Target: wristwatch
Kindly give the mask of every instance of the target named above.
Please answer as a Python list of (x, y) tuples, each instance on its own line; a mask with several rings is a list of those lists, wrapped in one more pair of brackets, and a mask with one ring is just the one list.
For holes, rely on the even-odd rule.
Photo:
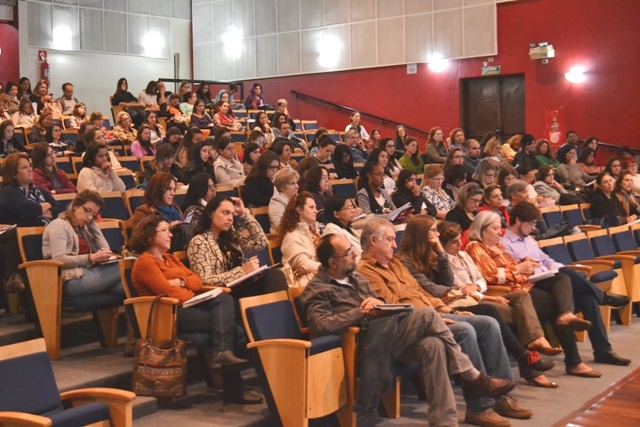
[(180, 282), (180, 287), (182, 288), (186, 288), (186, 284), (184, 280), (181, 278), (179, 278)]

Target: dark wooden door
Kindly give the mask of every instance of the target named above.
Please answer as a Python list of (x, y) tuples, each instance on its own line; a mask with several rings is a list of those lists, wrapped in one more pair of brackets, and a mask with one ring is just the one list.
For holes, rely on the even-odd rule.
[(515, 134), (521, 134), (525, 132), (524, 75), (486, 77), (461, 80), (462, 106), (462, 122), (466, 137), (480, 141), (486, 132), (494, 131), (499, 134), (503, 142)]

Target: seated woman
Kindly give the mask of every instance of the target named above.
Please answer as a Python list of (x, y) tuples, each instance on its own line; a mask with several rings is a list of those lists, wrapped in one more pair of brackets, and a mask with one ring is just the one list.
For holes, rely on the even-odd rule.
[(278, 138), (274, 143), (270, 149), (278, 155), (280, 162), (279, 169), (287, 168), (292, 169), (296, 169), (297, 163), (295, 160), (291, 159), (292, 149), (291, 143), (286, 139), (282, 138)]
[(36, 104), (36, 114), (42, 114), (42, 112), (45, 108), (46, 104), (51, 100), (51, 95), (49, 91), (49, 84), (47, 80), (41, 79), (36, 84), (32, 94), (29, 97), (30, 102)]
[(426, 155), (427, 163), (431, 163), (444, 164), (447, 156), (447, 148), (445, 144), (444, 137), (441, 127), (434, 127), (430, 130), (426, 147)]
[(605, 166), (604, 171), (607, 171), (614, 179), (618, 179), (617, 178), (620, 173), (622, 169), (622, 163), (621, 158), (617, 156), (613, 156), (608, 159)]
[[(195, 144), (204, 140), (202, 132), (200, 129), (194, 127), (190, 127), (175, 150), (176, 154), (175, 159), (178, 166), (183, 167), (186, 165), (189, 160), (191, 160), (192, 149)], [(169, 130), (167, 133), (170, 134)]]
[(258, 109), (266, 104), (265, 103), (262, 97), (262, 86), (258, 83), (254, 83), (250, 88), (249, 94), (245, 100), (244, 105), (247, 110), (254, 109)]
[(349, 147), (345, 144), (338, 144), (335, 149), (332, 157), (333, 169), (338, 179), (354, 179), (358, 177), (358, 173), (355, 168), (353, 162), (353, 157)]
[[(259, 145), (253, 142), (247, 142), (244, 148), (242, 155), (242, 163), (244, 170), (246, 176), (248, 177), (251, 173), (251, 171), (255, 168), (257, 161), (262, 153)], [(278, 161), (278, 167), (279, 165), (279, 160), (277, 156), (272, 152), (275, 156)]]
[(363, 168), (358, 183), (359, 190), (356, 196), (356, 201), (358, 206), (364, 214), (372, 214), (381, 216), (395, 210), (396, 206), (385, 190), (382, 188), (384, 177), (384, 169), (380, 164), (366, 162)]
[(499, 139), (496, 137), (491, 137), (487, 142), (483, 151), (484, 157), (481, 163), (488, 163), (496, 170), (508, 164), (502, 156), (501, 148)]
[(591, 175), (596, 175), (601, 172), (601, 168), (594, 164), (595, 152), (589, 147), (584, 147), (580, 152), (577, 159), (577, 163), (586, 174)]
[(616, 180), (615, 195), (620, 202), (622, 216), (627, 218), (627, 223), (634, 215), (637, 219), (640, 215), (640, 203), (632, 191), (633, 183), (633, 176), (630, 171), (623, 169)]
[(49, 224), (44, 231), (42, 243), (43, 258), (62, 262), (63, 294), (73, 296), (99, 294), (118, 294), (124, 299), (125, 295), (119, 269), (118, 263), (102, 264), (111, 259), (113, 255), (108, 243), (95, 221), (104, 206), (104, 201), (97, 192), (90, 190), (84, 190), (77, 195), (67, 210)]
[(500, 147), (500, 152), (504, 161), (509, 162), (507, 163), (512, 163), (514, 158), (516, 154), (519, 150), (521, 145), (521, 141), (522, 135), (517, 134), (508, 139), (507, 142)]
[(181, 207), (184, 213), (184, 222), (185, 222), (197, 225), (200, 221), (204, 209), (208, 202), (216, 196), (216, 189), (212, 177), (203, 172), (195, 174), (190, 181), (185, 200)]
[(151, 129), (148, 125), (144, 124), (138, 128), (137, 132), (137, 138), (133, 142), (131, 146), (131, 154), (139, 159), (145, 156), (155, 156), (156, 150), (151, 140)]
[(158, 97), (157, 99), (158, 90), (156, 81), (150, 80), (147, 84), (145, 89), (139, 93), (138, 98), (138, 102), (143, 105), (145, 111), (158, 110)]
[(279, 233), (279, 226), (286, 207), (290, 200), (298, 194), (300, 175), (294, 170), (285, 168), (278, 170), (274, 176), (274, 186), (277, 191), (270, 200), (268, 210), (270, 225), (270, 233)]
[(67, 155), (72, 154), (67, 143), (61, 139), (62, 135), (62, 130), (61, 126), (55, 123), (53, 123), (47, 126), (44, 140), (51, 147), (53, 151), (55, 156), (59, 157)]
[(76, 187), (67, 177), (64, 171), (56, 167), (55, 155), (52, 148), (48, 145), (44, 143), (38, 143), (33, 148), (31, 152), (31, 157), (33, 164), (33, 182), (36, 187), (44, 189), (53, 194), (77, 193)]
[(444, 219), (448, 211), (452, 209), (455, 204), (453, 200), (442, 188), (442, 184), (444, 180), (444, 174), (441, 165), (431, 164), (425, 167), (421, 191), (427, 200), (436, 207), (437, 211), (436, 217), (439, 219)]
[(506, 207), (503, 202), (503, 197), (501, 188), (497, 185), (493, 184), (486, 187), (483, 191), (483, 202), (478, 209), (478, 212), (487, 211), (491, 211), (497, 214), (501, 220), (501, 227), (503, 230), (507, 228), (509, 224), (510, 217)]
[(316, 248), (321, 236), (317, 230), (317, 211), (314, 200), (309, 192), (303, 191), (291, 199), (287, 205), (280, 224), (280, 234), (282, 238), (281, 252), (283, 261), (290, 266), (294, 279), (292, 286), (305, 286), (310, 279), (317, 273), (320, 264), (316, 256)]
[(38, 118), (38, 116), (34, 114), (32, 105), (28, 98), (21, 98), (19, 106), (19, 110), (11, 116), (11, 120), (16, 127), (23, 128), (30, 128), (34, 126)]
[(551, 322), (565, 354), (565, 368), (567, 374), (584, 377), (600, 377), (599, 373), (591, 369), (583, 363), (577, 350), (574, 331), (588, 329), (590, 322), (577, 318), (574, 313), (574, 303), (571, 282), (563, 275), (557, 275), (553, 278), (536, 282), (535, 286), (528, 280), (535, 270), (536, 262), (527, 258), (517, 262), (501, 245), (500, 218), (494, 212), (484, 211), (477, 215), (471, 228), (469, 237), (471, 241), (466, 250), (483, 275), (489, 286), (508, 286), (511, 292), (529, 292), (540, 322)]
[(205, 106), (211, 103), (211, 96), (210, 91), (209, 84), (203, 81), (199, 83), (197, 91), (195, 93), (198, 100), (202, 100), (204, 102)]
[(557, 159), (560, 163), (556, 170), (558, 176), (562, 182), (570, 181), (573, 185), (585, 186), (595, 179), (595, 175), (586, 174), (580, 166), (576, 162), (576, 150), (573, 148), (560, 152)]
[(378, 147), (385, 150), (388, 156), (389, 161), (388, 166), (388, 172), (393, 179), (397, 180), (402, 167), (395, 156), (395, 150), (396, 146), (394, 141), (390, 138), (382, 138), (379, 143)]
[(253, 129), (261, 131), (264, 135), (266, 144), (270, 144), (275, 140), (275, 136), (273, 131), (270, 125), (270, 121), (266, 112), (260, 112), (256, 120), (256, 123)]
[(53, 124), (53, 116), (51, 112), (45, 109), (38, 118), (34, 126), (30, 130), (28, 135), (28, 139), (29, 143), (43, 142), (47, 141), (45, 139), (47, 127)]
[(462, 188), (467, 182), (467, 172), (466, 168), (462, 165), (452, 165), (449, 169), (445, 170), (445, 179), (443, 185), (444, 186), (443, 190), (456, 202), (458, 199), (459, 194)]
[(556, 181), (554, 173), (550, 166), (541, 166), (538, 170), (536, 176), (537, 181), (533, 185), (536, 192), (537, 196), (551, 200), (558, 205), (564, 205), (584, 203), (584, 199), (576, 194), (575, 192), (569, 192), (560, 184)]
[[(130, 117), (132, 119), (131, 124), (135, 126), (139, 126), (144, 122), (145, 116), (144, 105), (138, 102), (138, 99), (128, 91), (128, 81), (124, 78), (120, 78), (117, 83), (117, 88), (111, 100), (111, 107), (119, 106), (123, 107), (125, 111)], [(132, 138), (129, 143), (133, 141)]]
[(7, 111), (11, 116), (19, 110), (20, 100), (17, 96), (19, 89), (18, 85), (10, 80), (6, 85), (5, 92), (8, 96), (7, 101), (8, 105), (7, 107)]
[(24, 145), (17, 140), (14, 136), (15, 128), (12, 121), (5, 121), (0, 124), (0, 158), (5, 157), (13, 153), (20, 152), (26, 153), (26, 149)]
[(627, 170), (631, 173), (632, 179), (632, 187), (631, 192), (638, 197), (640, 194), (640, 175), (638, 172), (638, 164), (636, 158), (633, 156), (628, 156), (622, 159), (622, 163), (623, 169)]
[[(244, 258), (244, 253), (261, 250), (268, 247), (268, 240), (260, 225), (239, 198), (230, 198), (218, 195), (209, 201), (203, 211), (194, 236), (189, 243), (187, 251), (190, 267), (200, 278), (204, 284), (224, 287), (230, 282), (252, 272), (260, 267), (258, 258), (254, 256), (248, 260)], [(286, 281), (282, 272), (277, 269), (273, 269), (251, 283), (245, 283), (232, 288), (232, 296), (237, 299), (247, 296), (265, 294), (287, 289)]]
[(160, 146), (167, 144), (173, 147), (175, 152), (179, 146), (182, 140), (182, 133), (177, 127), (173, 127), (166, 130), (165, 135), (162, 140), (156, 143), (156, 149), (159, 149)]
[(323, 166), (312, 166), (307, 173), (302, 190), (310, 193), (315, 202), (315, 205), (318, 212), (317, 220), (324, 223), (324, 213), (325, 205), (329, 198), (332, 194), (332, 190), (329, 183), (330, 177), (328, 169)]
[(394, 179), (391, 175), (391, 173), (388, 154), (387, 154), (386, 150), (376, 147), (370, 154), (368, 158), (367, 157), (367, 162), (377, 163), (383, 167), (385, 174), (383, 182), (383, 188), (386, 190), (387, 194), (392, 195), (396, 187), (396, 183)]
[(116, 119), (116, 125), (113, 129), (112, 133), (115, 139), (116, 139), (122, 144), (131, 144), (136, 138), (136, 130), (132, 121), (132, 119), (128, 112), (122, 111), (117, 114)]
[(203, 141), (196, 143), (192, 148), (190, 158), (192, 159), (187, 162), (182, 170), (185, 176), (187, 184), (195, 174), (203, 172), (208, 174), (215, 182), (215, 175), (214, 168), (211, 163), (211, 147)]
[(149, 180), (142, 199), (142, 204), (136, 208), (132, 218), (134, 226), (141, 222), (144, 218), (150, 215), (159, 215), (172, 227), (182, 223), (183, 221), (183, 216), (181, 211), (174, 201), (176, 186), (173, 176), (164, 172), (158, 172)]
[(189, 91), (184, 94), (181, 101), (183, 101), (179, 104), (179, 108), (182, 113), (190, 117), (193, 112), (194, 105), (197, 100), (197, 95), (193, 92)]
[(461, 226), (463, 234), (466, 238), (466, 232), (470, 227), (482, 201), (483, 191), (477, 183), (469, 183), (462, 187), (459, 195), (458, 200), (453, 208), (446, 213), (445, 220), (459, 224)]
[(151, 140), (152, 144), (156, 144), (161, 141), (165, 135), (164, 129), (157, 121), (157, 113), (152, 110), (148, 110), (146, 114), (146, 118), (145, 123), (149, 127), (151, 135)]
[(239, 161), (235, 153), (235, 143), (229, 138), (222, 138), (217, 145), (218, 157), (214, 163), (215, 178), (217, 183), (223, 185), (227, 185), (238, 186), (244, 184), (246, 177), (243, 166)]
[(553, 158), (549, 141), (545, 139), (540, 139), (536, 141), (534, 152), (539, 166), (551, 166), (552, 168), (556, 168), (559, 166), (559, 162)]
[[(203, 283), (199, 276), (188, 269), (173, 255), (169, 253), (172, 237), (169, 224), (156, 214), (143, 219), (139, 226), (135, 228), (131, 241), (131, 248), (142, 255), (135, 262), (132, 271), (132, 283), (140, 296), (166, 295), (178, 299), (181, 304), (192, 298), (196, 292), (202, 290)], [(241, 339), (237, 334), (234, 303), (232, 297), (223, 293), (214, 298), (187, 308), (179, 307), (177, 311), (177, 328), (178, 334), (198, 332), (209, 334), (213, 343), (210, 369), (215, 372), (224, 369), (224, 383), (223, 397), (226, 402), (249, 403), (260, 403), (255, 401), (249, 402), (237, 398), (238, 390), (232, 390), (242, 383), (237, 375), (234, 382), (228, 381), (230, 373), (239, 371), (247, 366), (247, 361), (238, 357), (234, 353), (235, 343)], [(238, 392), (242, 393), (241, 385)]]
[(360, 242), (360, 232), (353, 228), (353, 222), (355, 217), (360, 214), (360, 209), (356, 207), (354, 201), (344, 194), (337, 194), (330, 197), (325, 206), (325, 211), (326, 225), (323, 231), (322, 235), (337, 234), (345, 238), (350, 242), (357, 257), (356, 263), (362, 254), (362, 250)]
[(528, 166), (535, 170), (539, 167), (534, 150), (534, 137), (530, 134), (524, 134), (521, 139), (521, 147), (514, 157), (513, 164), (517, 166), (527, 165)]
[(399, 159), (399, 163), (403, 169), (407, 169), (411, 171), (417, 175), (421, 175), (424, 171), (424, 164), (419, 154), (418, 149), (418, 141), (414, 138), (410, 137), (405, 140), (404, 152), (403, 156)]
[[(486, 291), (486, 283), (480, 274), (476, 277), (479, 283), (484, 284), (484, 289), (475, 281), (468, 280), (464, 282), (456, 281), (452, 265), (467, 262), (479, 273), (468, 256), (461, 258), (460, 251), (460, 229), (456, 224), (449, 222), (441, 223), (455, 227), (457, 232), (454, 245), (449, 245), (453, 255), (448, 255), (441, 242), (435, 218), (424, 215), (416, 215), (409, 220), (398, 249), (398, 258), (425, 291), (434, 296), (443, 299), (448, 305), (474, 314), (490, 316), (498, 322), (505, 347), (510, 355), (518, 362), (520, 376), (532, 384), (540, 386), (555, 386), (543, 376), (533, 371), (545, 371), (555, 367), (555, 362), (544, 358), (535, 350), (528, 349), (524, 346), (543, 349), (551, 354), (559, 354), (558, 350), (552, 348), (545, 338), (529, 295), (524, 292), (509, 293), (509, 298), (484, 296), (482, 291)], [(513, 323), (516, 318), (516, 325), (523, 329), (520, 334), (525, 342), (520, 342), (507, 324), (508, 320)], [(447, 297), (459, 299), (447, 303)], [(466, 298), (458, 297), (467, 294)], [(515, 307), (509, 306), (511, 301)]]
[(174, 161), (175, 152), (171, 144), (162, 144), (157, 148), (155, 157), (154, 159), (149, 167), (145, 166), (145, 181), (149, 181), (153, 175), (159, 172), (165, 172), (171, 174), (177, 182), (184, 184), (188, 184), (189, 182), (182, 170)]
[(255, 166), (251, 172), (247, 177), (244, 184), (244, 189), (242, 194), (242, 198), (245, 206), (256, 207), (268, 206), (274, 194), (274, 190), (273, 179), (278, 169), (279, 164), (279, 160), (276, 154), (271, 151), (268, 151), (259, 156)]
[(443, 166), (445, 173), (454, 166), (459, 165), (464, 165), (464, 157), (462, 148), (454, 148), (449, 151)]
[(366, 142), (370, 137), (363, 125), (360, 124), (360, 113), (355, 111), (350, 114), (350, 123), (345, 127), (345, 133), (351, 129), (355, 129), (360, 137)]
[(190, 126), (195, 126), (200, 129), (207, 129), (211, 132), (215, 127), (212, 119), (207, 113), (205, 107), (205, 102), (202, 100), (197, 100), (193, 107), (193, 112), (191, 115)]
[(217, 113), (214, 115), (213, 119), (215, 126), (219, 128), (221, 127), (226, 129), (230, 131), (238, 131), (242, 129), (242, 124), (231, 114), (230, 110), (229, 103), (224, 101), (221, 101), (216, 104)]
[(417, 183), (415, 174), (409, 170), (403, 169), (398, 177), (397, 185), (397, 189), (392, 196), (392, 200), (395, 206), (402, 206), (407, 203), (411, 203), (411, 211), (414, 215), (423, 214), (435, 215), (437, 211), (434, 205), (432, 204), (423, 196)]
[[(483, 189), (489, 185), (494, 184), (496, 177), (496, 169), (494, 165), (490, 162), (481, 161), (472, 177), (474, 181), (480, 184)], [(511, 170), (515, 179), (515, 170), (510, 166), (504, 166), (498, 170)]]
[(85, 152), (82, 163), (83, 168), (79, 171), (77, 188), (79, 192), (87, 189), (99, 192), (108, 192), (115, 191), (123, 193), (126, 189), (126, 185), (114, 170), (109, 159), (109, 153), (106, 145), (100, 144), (94, 142), (89, 144)]

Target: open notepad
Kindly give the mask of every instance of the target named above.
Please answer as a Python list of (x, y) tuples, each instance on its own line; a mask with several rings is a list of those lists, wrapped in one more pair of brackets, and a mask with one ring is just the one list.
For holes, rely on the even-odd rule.
[(410, 304), (380, 304), (376, 306), (375, 305), (374, 309), (384, 311), (404, 311), (413, 310), (413, 306)]
[(228, 283), (227, 283), (226, 287), (231, 288), (245, 282), (255, 280), (260, 277), (268, 271), (272, 269), (282, 267), (282, 263), (278, 263), (271, 266), (264, 266), (260, 267), (252, 272), (245, 275)]
[(216, 288), (197, 295), (186, 301), (182, 304), (182, 308), (187, 308), (196, 305), (205, 301), (213, 299), (223, 292), (222, 288)]

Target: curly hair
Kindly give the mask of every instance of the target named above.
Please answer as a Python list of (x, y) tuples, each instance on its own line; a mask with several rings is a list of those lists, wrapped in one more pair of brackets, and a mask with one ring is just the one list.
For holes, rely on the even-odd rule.
[(300, 221), (300, 215), (297, 209), (304, 207), (308, 199), (313, 200), (311, 193), (307, 191), (303, 191), (290, 199), (286, 207), (280, 224), (280, 229), (281, 237), (290, 232), (296, 229)]

